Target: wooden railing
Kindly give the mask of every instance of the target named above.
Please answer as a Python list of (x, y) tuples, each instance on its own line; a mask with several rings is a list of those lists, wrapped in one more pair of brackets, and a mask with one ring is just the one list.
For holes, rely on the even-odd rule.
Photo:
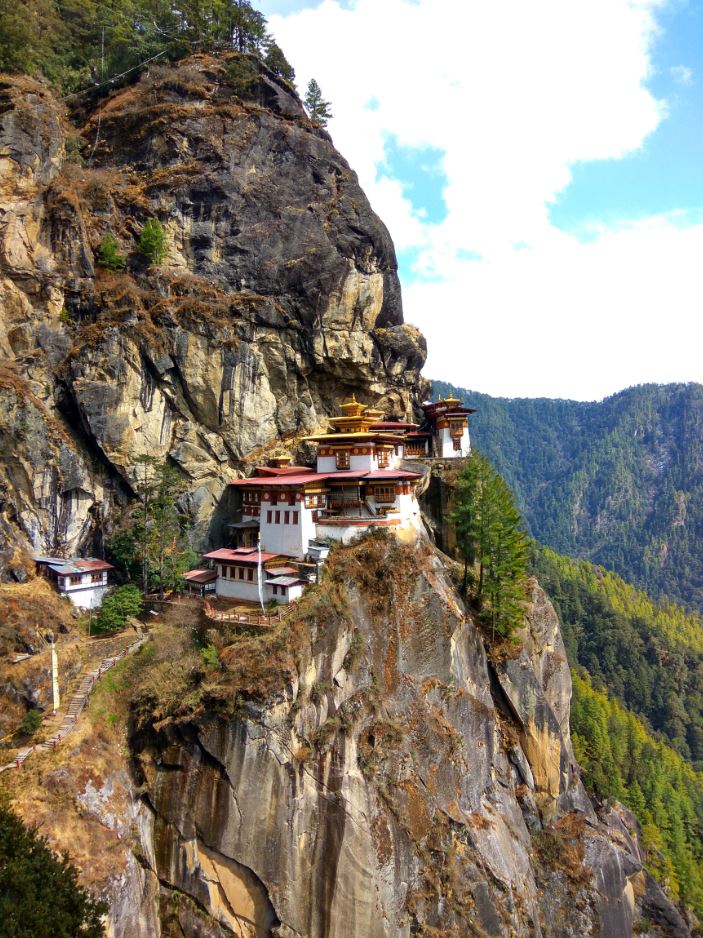
[(271, 628), (282, 621), (292, 610), (297, 604), (293, 601), (284, 606), (279, 606), (275, 612), (267, 613), (223, 612), (214, 608), (206, 599), (203, 604), (203, 611), (208, 618), (214, 621), (225, 622)]

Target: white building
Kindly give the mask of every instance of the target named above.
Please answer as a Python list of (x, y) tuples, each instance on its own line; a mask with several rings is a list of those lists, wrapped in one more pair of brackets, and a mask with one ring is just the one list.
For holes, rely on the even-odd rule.
[(257, 567), (258, 561), (257, 539), (261, 545), (266, 573), (264, 598), (287, 603), (301, 594), (306, 581), (294, 566), (287, 570), (277, 569), (292, 561), (317, 560), (319, 553), (318, 541), (348, 543), (369, 529), (378, 528), (422, 530), (421, 514), (415, 491), (420, 474), (399, 468), (405, 452), (402, 432), (391, 432), (398, 424), (374, 426), (382, 414), (353, 400), (341, 406), (343, 416), (330, 419), (332, 430), (307, 440), (318, 445), (316, 468), (289, 466), (286, 459), (277, 459), (274, 465), (258, 468), (255, 477), (233, 481), (230, 486), (240, 497), (241, 519), (229, 525), (239, 546), (211, 552), (204, 558), (218, 564), (217, 595), (254, 602), (259, 601)]
[(107, 562), (93, 558), (76, 558), (34, 557), (39, 573), (54, 579), (59, 592), (67, 595), (75, 607), (83, 609), (94, 609), (99, 607), (109, 587), (108, 578), (109, 571), (115, 569)]
[[(240, 600), (246, 602), (259, 603), (260, 597), (266, 603), (273, 599), (282, 604), (286, 604), (300, 598), (307, 581), (299, 576), (297, 569), (286, 564), (287, 557), (254, 548), (241, 548), (233, 549), (223, 548), (204, 555), (204, 559), (211, 561), (216, 565), (217, 577), (216, 591), (218, 596)], [(261, 597), (258, 590), (261, 583)]]
[(428, 437), (426, 444), (427, 454), (442, 458), (454, 458), (470, 455), (471, 449), (468, 422), (469, 415), (475, 413), (475, 409), (462, 406), (458, 398), (448, 398), (433, 402), (424, 402), (422, 406), (425, 416), (425, 423), (420, 433), (413, 435), (417, 437)]

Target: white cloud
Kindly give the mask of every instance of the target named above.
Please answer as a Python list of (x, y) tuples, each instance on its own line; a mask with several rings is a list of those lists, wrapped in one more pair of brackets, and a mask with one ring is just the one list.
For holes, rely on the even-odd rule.
[[(687, 231), (666, 218), (617, 231), (597, 230), (591, 243), (583, 244), (550, 224), (549, 206), (569, 184), (573, 165), (588, 160), (618, 159), (639, 149), (666, 115), (666, 103), (656, 100), (645, 84), (651, 73), (651, 50), (658, 32), (656, 13), (666, 0), (373, 0), (325, 1), (316, 9), (270, 18), (270, 26), (296, 69), (301, 88), (314, 75), (336, 115), (329, 126), (336, 144), (359, 174), (361, 183), (401, 249), (418, 249), (418, 272), (433, 275), (432, 282), (404, 286), (408, 318), (424, 328), (431, 348), (427, 373), (497, 393), (592, 397), (636, 381), (695, 377), (696, 371), (661, 366), (662, 337), (653, 328), (643, 334), (638, 327), (664, 315), (670, 324), (675, 302), (690, 310), (695, 276), (692, 247), (700, 248), (700, 228)], [(386, 142), (392, 134), (401, 146), (441, 150), (447, 218), (435, 225), (415, 209), (400, 183), (383, 175)], [(604, 342), (596, 356), (596, 334), (613, 335), (619, 321), (629, 333), (640, 369), (628, 368), (625, 341)], [(593, 358), (586, 367), (580, 352), (588, 347)], [(478, 262), (458, 259), (478, 254)]]
[(678, 65), (671, 67), (670, 72), (674, 80), (679, 84), (685, 86), (690, 86), (693, 82), (693, 72), (691, 68), (683, 65)]
[(703, 377), (700, 352), (703, 340), (703, 298), (697, 273), (703, 253), (703, 225), (680, 228), (676, 219), (659, 218), (611, 231), (604, 230), (593, 241), (584, 244), (566, 234), (538, 247), (514, 251), (488, 262), (459, 262), (441, 283), (417, 284), (404, 289), (406, 317), (436, 341), (430, 341), (427, 374), (500, 396), (558, 396), (579, 399), (597, 399), (636, 383), (699, 380)]

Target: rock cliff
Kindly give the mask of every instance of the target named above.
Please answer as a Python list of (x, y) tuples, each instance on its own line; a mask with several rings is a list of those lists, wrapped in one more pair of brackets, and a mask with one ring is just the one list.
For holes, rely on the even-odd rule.
[[(556, 614), (536, 583), (519, 644), (491, 663), (476, 625), (467, 617), (436, 553), (427, 545), (408, 547), (380, 535), (334, 552), (323, 583), (309, 594), (283, 640), (207, 633), (220, 647), (225, 673), (185, 707), (179, 702), (166, 718), (151, 694), (136, 705), (132, 742), (143, 800), (152, 818), (148, 852), (161, 887), (161, 916), (175, 935), (299, 938), (385, 938), (414, 935), (629, 936), (636, 921), (642, 933), (662, 936), (671, 932), (641, 910), (644, 896), (663, 898), (644, 870), (632, 816), (617, 806), (596, 810), (583, 789), (569, 740), (568, 715), (571, 686)], [(678, 912), (666, 902), (667, 913), (689, 934)]]
[[(308, 121), (295, 93), (253, 57), (198, 55), (177, 66), (152, 69), (136, 83), (90, 105), (68, 111), (39, 81), (5, 77), (0, 83), (0, 528), (5, 545), (0, 564), (11, 573), (13, 548), (18, 542), (43, 551), (99, 550), (112, 515), (131, 496), (136, 459), (142, 452), (164, 458), (180, 468), (188, 483), (187, 503), (201, 541), (224, 483), (248, 461), (282, 440), (292, 448), (351, 392), (400, 414), (411, 411), (425, 354), (424, 338), (403, 320), (394, 249), (387, 231), (371, 209), (352, 170), (334, 148), (328, 134)], [(168, 234), (168, 255), (159, 267), (149, 267), (135, 248), (145, 221), (157, 217)], [(110, 272), (96, 264), (97, 250), (107, 233), (116, 237), (127, 269)]]

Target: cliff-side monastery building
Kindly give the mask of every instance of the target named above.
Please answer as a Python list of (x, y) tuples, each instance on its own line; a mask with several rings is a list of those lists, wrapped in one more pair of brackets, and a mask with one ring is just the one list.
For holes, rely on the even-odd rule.
[[(384, 420), (383, 413), (353, 400), (341, 405), (341, 415), (330, 419), (329, 431), (306, 439), (317, 447), (316, 467), (291, 466), (289, 458), (279, 457), (266, 467), (258, 467), (254, 476), (229, 483), (240, 497), (241, 520), (230, 525), (236, 546), (211, 551), (203, 557), (217, 568), (216, 595), (245, 601), (272, 600), (285, 604), (300, 597), (306, 582), (291, 561), (305, 561), (326, 542), (348, 543), (358, 535), (375, 528), (422, 530), (422, 520), (415, 489), (423, 474), (401, 467), (405, 458), (432, 457), (452, 458), (470, 454), (468, 417), (473, 411), (455, 399), (423, 404), (426, 419), (422, 426), (399, 420)], [(260, 593), (259, 562), (264, 570)]]

